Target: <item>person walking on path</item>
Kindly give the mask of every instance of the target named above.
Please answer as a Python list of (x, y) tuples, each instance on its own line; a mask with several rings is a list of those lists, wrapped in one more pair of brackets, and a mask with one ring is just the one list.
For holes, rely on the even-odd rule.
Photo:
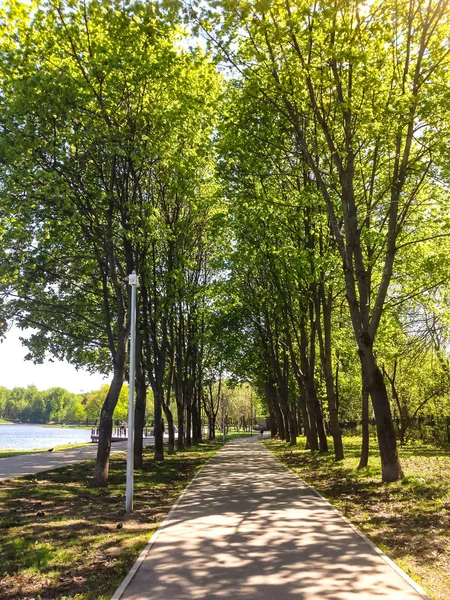
[(230, 442), (206, 464), (181, 497), (111, 600), (188, 600), (192, 599), (271, 600), (412, 600), (427, 599), (427, 595), (315, 492), (273, 457), (256, 438)]

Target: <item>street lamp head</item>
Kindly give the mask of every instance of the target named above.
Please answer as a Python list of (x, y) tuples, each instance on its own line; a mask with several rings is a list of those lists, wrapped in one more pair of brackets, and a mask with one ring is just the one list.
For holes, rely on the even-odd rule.
[(139, 287), (139, 277), (134, 270), (133, 273), (129, 275), (128, 276), (128, 282), (130, 286), (131, 286)]

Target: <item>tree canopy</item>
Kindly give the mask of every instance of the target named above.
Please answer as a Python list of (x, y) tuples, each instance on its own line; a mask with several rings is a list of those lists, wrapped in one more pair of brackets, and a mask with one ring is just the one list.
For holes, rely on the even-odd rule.
[(445, 0), (322, 0), (161, 3), (50, 0), (35, 7), (13, 1), (2, 9), (0, 124), (0, 335), (11, 321), (36, 330), (26, 343), (35, 362), (49, 354), (112, 376), (101, 410), (96, 482), (105, 485), (113, 414), (128, 376), (129, 290), (125, 277), (135, 269), (140, 276), (137, 354), (137, 430), (143, 427), (148, 389), (152, 391), (157, 460), (164, 459), (163, 418), (169, 427), (168, 452), (175, 452), (175, 421), (178, 429), (178, 449), (202, 439), (202, 420), (214, 428), (220, 403), (231, 383), (250, 382), (268, 417), (272, 433), (295, 445), (301, 432), (309, 449), (327, 452), (331, 435), (336, 461), (343, 458), (342, 427), (351, 421), (362, 425), (363, 441), (360, 467), (366, 465), (371, 422), (378, 438), (383, 481), (402, 478), (396, 442), (430, 434), (423, 423), (432, 416), (450, 416), (450, 331), (448, 258), (450, 229), (448, 150), (450, 141), (449, 8)]

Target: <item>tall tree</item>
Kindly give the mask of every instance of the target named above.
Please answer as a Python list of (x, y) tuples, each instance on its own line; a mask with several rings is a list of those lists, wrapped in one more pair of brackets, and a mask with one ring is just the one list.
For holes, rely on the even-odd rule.
[[(178, 43), (180, 33), (170, 14), (157, 4), (81, 1), (76, 3), (52, 2), (34, 12), (29, 9), (31, 25), (16, 32), (18, 44), (4, 47), (5, 68), (3, 74), (6, 101), (2, 104), (2, 126), (3, 200), (18, 222), (26, 223), (26, 243), (19, 247), (18, 262), (25, 256), (26, 279), (15, 281), (20, 302), (16, 316), (41, 330), (32, 343), (37, 354), (48, 350), (71, 360), (105, 366), (105, 349), (109, 356), (112, 383), (102, 409), (95, 479), (98, 486), (107, 484), (112, 417), (126, 374), (129, 330), (129, 289), (124, 278), (136, 268), (142, 271), (144, 284), (152, 263), (147, 244), (158, 217), (152, 200), (154, 193), (172, 198), (188, 193), (192, 199), (203, 175), (196, 177), (198, 165), (191, 164), (189, 176), (170, 178), (183, 164), (185, 172), (194, 152), (206, 152), (212, 103), (203, 103), (207, 87), (213, 95), (217, 78), (201, 52), (183, 50)], [(160, 406), (154, 389), (156, 409)]]
[(388, 395), (374, 352), (374, 344), (392, 277), (399, 236), (421, 204), (423, 192), (430, 180), (430, 168), (433, 151), (438, 145), (436, 135), (444, 125), (436, 117), (440, 98), (434, 94), (437, 82), (446, 76), (447, 49), (443, 41), (447, 33), (448, 3), (442, 0), (396, 2), (381, 0), (365, 4), (356, 1), (314, 2), (299, 0), (294, 2), (242, 3), (238, 7), (221, 4), (219, 14), (222, 38), (219, 42), (224, 55), (240, 73), (244, 81), (288, 124), (294, 141), (292, 151), (307, 167), (322, 196), (330, 226), (342, 263), (346, 294), (365, 385), (370, 393), (374, 407), (384, 482), (402, 478)]

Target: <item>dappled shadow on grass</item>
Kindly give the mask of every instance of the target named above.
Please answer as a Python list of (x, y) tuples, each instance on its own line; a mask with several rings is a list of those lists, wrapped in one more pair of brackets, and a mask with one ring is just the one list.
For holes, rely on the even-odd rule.
[(406, 477), (400, 482), (385, 484), (381, 482), (381, 471), (375, 443), (371, 444), (371, 457), (368, 468), (356, 470), (359, 461), (360, 441), (356, 438), (344, 438), (346, 459), (341, 463), (336, 463), (331, 452), (325, 455), (308, 452), (299, 448), (292, 448), (276, 440), (266, 443), (276, 456), (310, 485), (318, 490), (358, 527), (386, 551), (391, 558), (397, 560), (428, 588), (434, 598), (450, 598), (450, 489), (450, 453), (444, 449), (421, 444), (413, 444), (399, 448), (400, 458)]
[(414, 442), (399, 447), (400, 455), (403, 457), (412, 457), (416, 456), (429, 457), (450, 457), (450, 446), (440, 447), (434, 447), (430, 445), (419, 443)]
[(212, 447), (206, 445), (168, 458), (166, 462), (154, 463), (150, 458), (151, 449), (145, 448), (145, 465), (143, 471), (135, 473), (134, 513), (125, 515), (125, 462), (123, 454), (112, 458), (110, 468), (110, 484), (108, 488), (92, 488), (93, 461), (71, 465), (55, 471), (42, 473), (11, 481), (3, 481), (0, 487), (0, 582), (2, 600), (24, 600), (34, 598), (39, 594), (42, 600), (77, 596), (78, 600), (108, 598), (128, 571), (152, 533), (168, 511), (187, 482), (211, 453)]

